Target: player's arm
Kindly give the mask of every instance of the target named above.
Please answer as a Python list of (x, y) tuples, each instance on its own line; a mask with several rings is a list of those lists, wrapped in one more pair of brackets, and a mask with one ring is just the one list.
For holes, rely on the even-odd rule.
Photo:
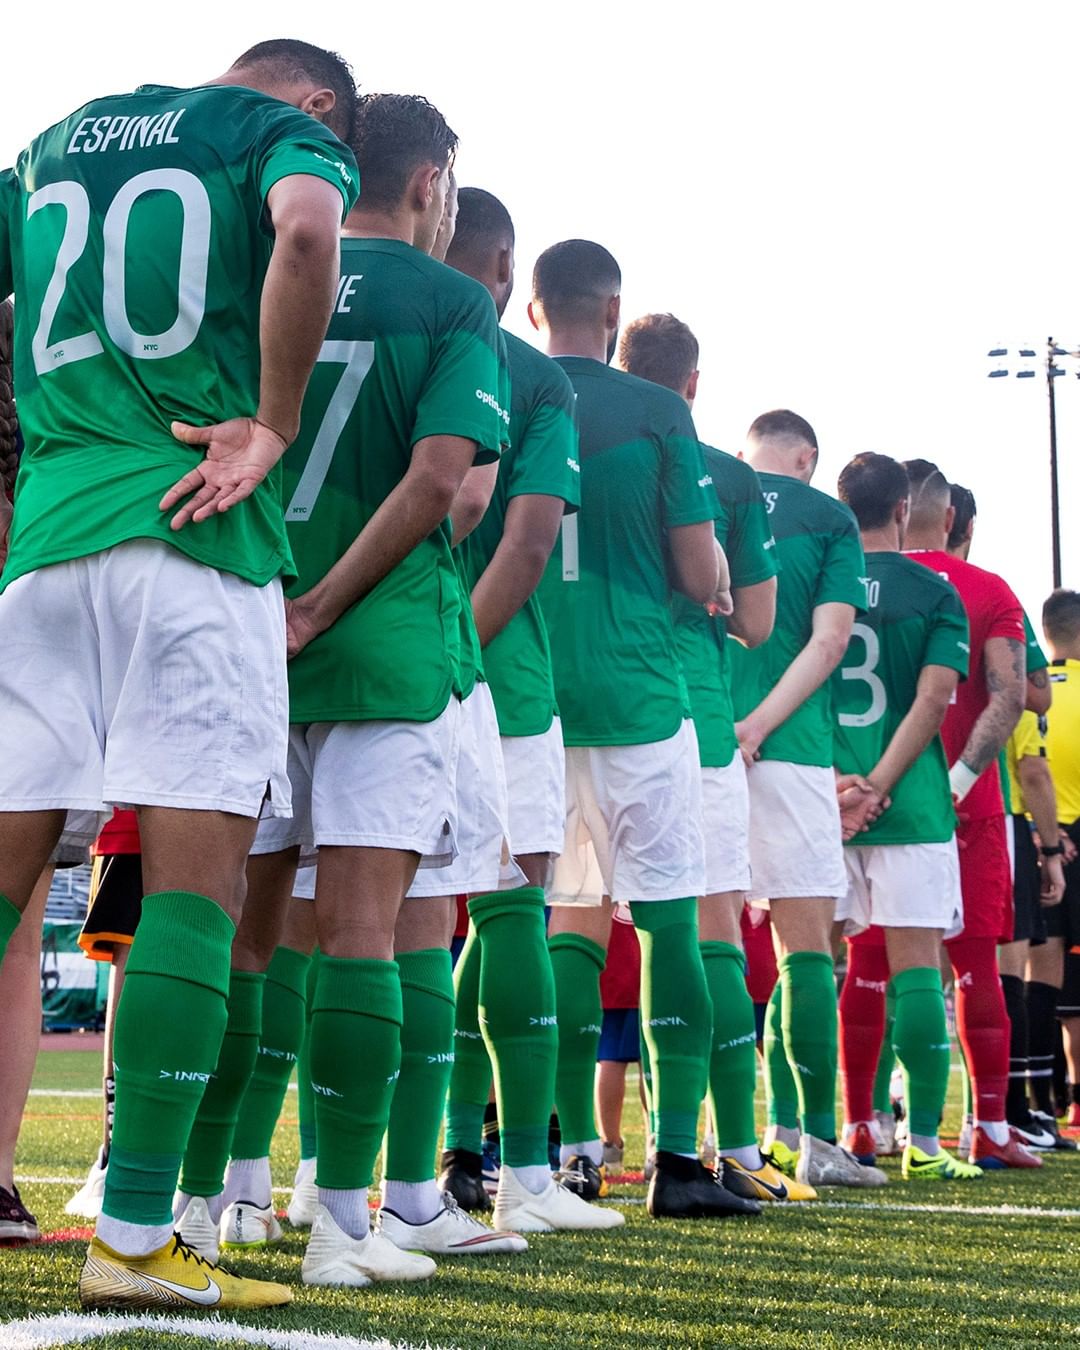
[(776, 576), (752, 585), (732, 588), (733, 611), (726, 621), (727, 632), (748, 648), (756, 647), (767, 641), (772, 631), (775, 619), (777, 586)]
[(451, 507), (450, 515), (452, 526), (452, 546), (455, 547), (477, 527), (485, 514), (495, 486), (499, 469), (499, 460), (490, 463), (472, 467), (466, 475)]
[(279, 179), (267, 193), (266, 203), (274, 233), (274, 245), (262, 292), (260, 310), (260, 397), (256, 415), (202, 428), (173, 422), (173, 434), (186, 444), (206, 447), (206, 458), (163, 497), (160, 508), (165, 511), (192, 493), (170, 523), (175, 530), (191, 520), (202, 521), (249, 496), (279, 459), (298, 432), (303, 395), (329, 323), (338, 276), (339, 236), (342, 205), (341, 192), (333, 183), (313, 175), (295, 174)]
[(671, 526), (668, 532), (668, 541), (671, 563), (671, 581), (674, 587), (698, 604), (708, 604), (729, 591), (730, 581), (726, 558), (716, 538), (713, 522), (709, 520), (691, 524)]
[(1026, 692), (1025, 709), (1041, 716), (1045, 716), (1051, 707), (1052, 697), (1052, 691), (1046, 666), (1027, 672), (1025, 691)]
[(527, 493), (511, 498), (507, 507), (502, 536), (494, 554), (472, 591), (473, 612), (481, 646), (485, 646), (503, 629), (532, 595), (541, 578), (555, 544), (562, 523), (566, 504), (562, 498), (543, 494)]
[(866, 790), (857, 788), (839, 794), (844, 839), (848, 839), (861, 830), (884, 809), (891, 791), (939, 732), (958, 683), (959, 673), (953, 668), (928, 663), (920, 672), (914, 701), (894, 733), (876, 765), (865, 777)]
[[(1058, 848), (1062, 842), (1057, 816), (1057, 800), (1048, 762), (1043, 756), (1024, 755), (1017, 760), (1016, 769), (1024, 799), (1038, 833), (1040, 844), (1046, 848)], [(1065, 884), (1062, 855), (1042, 858), (1042, 876), (1041, 897), (1043, 904), (1051, 906), (1060, 902), (1064, 894)]]
[(751, 763), (765, 739), (786, 720), (830, 677), (846, 652), (855, 616), (855, 606), (840, 602), (827, 602), (814, 607), (811, 637), (763, 701), (735, 726), (736, 733), (745, 760)]
[(959, 758), (951, 768), (950, 779), (955, 795), (961, 802), (979, 777), (990, 765), (1008, 741), (1024, 709), (1026, 697), (1025, 654), (1023, 641), (1005, 637), (987, 638), (984, 648), (985, 681), (989, 697), (987, 706), (980, 715)]
[(476, 455), (476, 442), (462, 437), (435, 435), (416, 442), (406, 474), (377, 509), (347, 551), (309, 591), (286, 602), (288, 656), (293, 657), (317, 635), (330, 627), (346, 610), (365, 596), (446, 519), (462, 482)]

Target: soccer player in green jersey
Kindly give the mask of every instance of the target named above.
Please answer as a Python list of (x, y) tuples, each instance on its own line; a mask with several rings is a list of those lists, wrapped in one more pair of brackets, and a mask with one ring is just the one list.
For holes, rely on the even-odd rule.
[[(292, 822), (264, 821), (249, 877), (267, 908), (290, 895), (298, 850), (319, 850), (313, 910), (320, 957), (312, 1004), (309, 1069), (316, 1107), (318, 1201), (302, 1272), (306, 1283), (365, 1285), (374, 1280), (424, 1278), (435, 1269), (430, 1258), (397, 1248), (390, 1232), (408, 1201), (412, 1178), (395, 1176), (393, 1149), (386, 1170), (400, 1190), (385, 1187), (382, 1231), (370, 1231), (366, 1192), (393, 1106), (417, 1069), (412, 1042), (438, 1024), (451, 1048), (453, 1003), (445, 908), (419, 900), (401, 908), (419, 863), (439, 864), (455, 853), (455, 779), (460, 713), (460, 596), (450, 545), (448, 512), (471, 464), (498, 457), (506, 430), (497, 399), (500, 377), (497, 315), (485, 289), (428, 256), (443, 212), (456, 136), (426, 99), (375, 94), (360, 101), (353, 143), (366, 191), (345, 225), (338, 299), (305, 404), (300, 438), (285, 460), (286, 519), (300, 577), (289, 591), (290, 774), (296, 811)], [(517, 1235), (496, 1235), (435, 1196), (434, 1209), (410, 1227), (410, 1247), (429, 1250), (524, 1250)], [(268, 1170), (262, 1170), (263, 1194), (249, 1198), (269, 1209)], [(434, 1168), (434, 1138), (418, 1167)], [(406, 1089), (414, 1107), (419, 1099), (415, 1082)]]
[[(699, 905), (699, 939), (714, 1014), (708, 1093), (726, 1185), (762, 1201), (815, 1199), (814, 1189), (782, 1174), (762, 1157), (757, 1144), (754, 1111), (756, 1081), (755, 1018), (745, 979), (740, 920), (751, 881), (749, 857), (749, 801), (745, 766), (735, 737), (727, 650), (729, 634), (749, 648), (768, 639), (775, 618), (776, 580), (775, 546), (758, 476), (748, 463), (704, 445), (705, 464), (720, 504), (714, 530), (729, 562), (731, 614), (677, 595), (673, 599), (679, 653), (690, 696), (700, 756), (706, 860), (706, 889)], [(690, 329), (671, 314), (654, 314), (632, 321), (620, 338), (619, 363), (628, 372), (676, 391), (692, 409), (698, 386), (698, 343)]]
[[(505, 767), (509, 837), (528, 886), (471, 899), (472, 933), (457, 966), (458, 1011), (454, 1069), (449, 1092), (443, 1184), (482, 1204), (479, 1151), (493, 1062), (498, 1090), (501, 1149), (500, 1187), (511, 1194), (512, 1204), (496, 1200), (500, 1225), (566, 1227), (613, 1225), (612, 1212), (586, 1207), (569, 1189), (584, 1193), (571, 1168), (563, 1169), (563, 1187), (552, 1184), (547, 1153), (548, 1116), (554, 1096), (557, 1047), (554, 988), (543, 922), (544, 887), (563, 844), (565, 766), (547, 635), (535, 592), (566, 513), (576, 510), (580, 496), (573, 388), (560, 366), (510, 334), (505, 334), (511, 375), (510, 448), (500, 461), (494, 492), (481, 522), (460, 545)], [(488, 192), (464, 187), (459, 194), (457, 227), (446, 261), (487, 285), (501, 315), (510, 297), (514, 276), (514, 228), (506, 207)]]
[(949, 1078), (950, 1052), (940, 968), (941, 940), (959, 930), (962, 922), (959, 863), (947, 762), (939, 731), (959, 680), (967, 676), (969, 650), (967, 617), (953, 585), (901, 553), (910, 506), (909, 485), (905, 467), (886, 456), (867, 452), (852, 460), (841, 473), (837, 492), (858, 520), (866, 560), (864, 612), (854, 626), (847, 654), (831, 680), (836, 712), (835, 766), (842, 779), (851, 774), (866, 784), (840, 792), (848, 891), (836, 909), (849, 935), (876, 925), (882, 928), (895, 1002), (892, 1044), (903, 1071), (909, 1132), (901, 1166), (905, 1179), (967, 1180), (982, 1176), (981, 1169), (957, 1160), (941, 1148), (937, 1133)]
[[(139, 806), (146, 896), (115, 1031), (117, 1113), (102, 1212), (79, 1285), (83, 1303), (95, 1306), (225, 1307), (289, 1301), (284, 1287), (237, 1280), (196, 1260), (174, 1237), (170, 1202), (182, 1153), (234, 1007), (229, 951), (242, 904), (244, 863), (260, 811), (287, 812), (284, 631), (281, 580), (292, 568), (282, 515), (277, 461), (298, 430), (301, 400), (333, 304), (340, 219), (358, 190), (353, 156), (333, 133), (350, 131), (355, 93), (351, 72), (340, 58), (301, 42), (260, 43), (215, 81), (189, 90), (151, 85), (95, 100), (37, 137), (0, 180), (0, 294), (16, 291), (16, 383), (25, 442), (1, 600), (0, 698), (7, 712), (7, 748), (0, 774), (0, 949), (73, 810), (96, 816), (108, 801)], [(254, 1019), (256, 999), (238, 998)]]
[(688, 407), (675, 392), (608, 367), (619, 328), (621, 274), (609, 251), (590, 241), (569, 240), (545, 250), (535, 265), (530, 316), (576, 391), (581, 453), (581, 510), (567, 519), (540, 588), (566, 749), (567, 822), (564, 850), (554, 872), (550, 940), (560, 1023), (560, 1067), (556, 1098), (567, 1145), (599, 1166), (603, 1153), (591, 1110), (577, 1109), (571, 1068), (591, 1054), (593, 1077), (600, 1020), (599, 982), (611, 926), (611, 902), (629, 902), (642, 947), (642, 1024), (653, 1072), (657, 1155), (647, 1203), (654, 1217), (760, 1213), (760, 1206), (728, 1191), (696, 1158), (696, 1117), (707, 1087), (711, 1009), (698, 940), (696, 899), (706, 889), (698, 752), (670, 607), (672, 585), (700, 605), (728, 587), (727, 565), (712, 528), (718, 507)]
[(836, 902), (847, 890), (833, 767), (833, 721), (829, 677), (844, 654), (856, 612), (864, 605), (863, 562), (856, 524), (848, 509), (809, 485), (819, 453), (811, 424), (791, 411), (779, 410), (761, 415), (749, 428), (747, 458), (758, 471), (780, 561), (776, 621), (769, 641), (752, 650), (732, 644), (732, 685), (739, 743), (749, 771), (752, 897), (768, 901), (781, 974), (769, 1004), (766, 1023), (767, 1148), (776, 1164), (807, 1184), (881, 1185), (885, 1174), (860, 1165), (836, 1145), (835, 1094), (837, 1060), (837, 1018), (831, 935)]

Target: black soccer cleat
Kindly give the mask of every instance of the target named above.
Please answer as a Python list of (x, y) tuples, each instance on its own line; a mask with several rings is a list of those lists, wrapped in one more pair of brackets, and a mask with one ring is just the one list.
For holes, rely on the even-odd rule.
[(492, 1203), (483, 1183), (481, 1154), (463, 1149), (445, 1150), (442, 1156), (442, 1169), (437, 1184), (440, 1190), (450, 1194), (462, 1210), (474, 1212), (485, 1212), (491, 1209)]
[(567, 1189), (588, 1202), (608, 1195), (608, 1187), (602, 1169), (586, 1156), (573, 1155), (556, 1173), (556, 1179)]
[(721, 1173), (713, 1172), (698, 1160), (665, 1151), (657, 1151), (656, 1168), (649, 1186), (647, 1201), (648, 1213), (655, 1218), (722, 1218), (740, 1215), (760, 1215), (761, 1204), (724, 1187)]

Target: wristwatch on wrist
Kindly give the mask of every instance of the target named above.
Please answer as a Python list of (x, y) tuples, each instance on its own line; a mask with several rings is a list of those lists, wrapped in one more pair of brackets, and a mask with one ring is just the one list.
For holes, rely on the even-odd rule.
[(1040, 851), (1041, 855), (1046, 858), (1058, 856), (1063, 856), (1065, 851), (1063, 843), (1059, 841), (1056, 845), (1052, 846), (1040, 845)]

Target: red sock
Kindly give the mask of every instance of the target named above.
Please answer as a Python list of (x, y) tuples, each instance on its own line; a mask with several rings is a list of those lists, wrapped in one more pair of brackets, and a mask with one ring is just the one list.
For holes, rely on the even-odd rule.
[(845, 1122), (871, 1121), (874, 1117), (873, 1102), (874, 1083), (884, 1035), (886, 1016), (886, 988), (890, 976), (885, 946), (847, 941), (848, 965), (839, 1002), (839, 1042)]
[(974, 1118), (990, 1122), (1004, 1121), (1009, 1069), (1010, 1027), (998, 968), (996, 941), (991, 936), (952, 939), (946, 944), (956, 979), (956, 1004), (958, 1032), (972, 1082)]

